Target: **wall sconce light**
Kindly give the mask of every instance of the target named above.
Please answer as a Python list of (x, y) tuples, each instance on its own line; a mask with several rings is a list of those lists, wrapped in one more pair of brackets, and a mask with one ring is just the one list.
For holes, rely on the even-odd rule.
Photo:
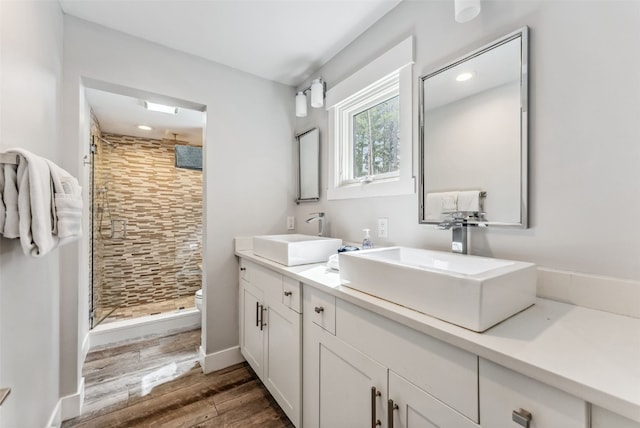
[(315, 108), (319, 108), (323, 107), (325, 94), (326, 84), (321, 78), (317, 79), (314, 79), (309, 87), (305, 88), (297, 93), (296, 98), (296, 117), (307, 117), (307, 93), (311, 93), (311, 107)]
[(454, 0), (455, 20), (459, 23), (464, 23), (469, 21), (475, 18), (480, 13), (481, 9), (481, 0)]

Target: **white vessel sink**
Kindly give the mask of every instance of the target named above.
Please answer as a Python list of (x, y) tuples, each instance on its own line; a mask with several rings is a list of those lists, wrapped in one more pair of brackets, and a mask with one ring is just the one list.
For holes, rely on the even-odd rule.
[(253, 252), (257, 255), (287, 266), (291, 266), (314, 263), (326, 262), (331, 254), (336, 254), (338, 249), (342, 244), (342, 240), (338, 239), (306, 235), (298, 234), (287, 234), (283, 235), (273, 235), (255, 236), (253, 239)]
[(534, 264), (529, 263), (402, 247), (392, 247), (345, 253), (341, 253), (339, 257), (341, 283), (349, 287), (480, 333), (534, 304), (536, 295), (536, 270)]

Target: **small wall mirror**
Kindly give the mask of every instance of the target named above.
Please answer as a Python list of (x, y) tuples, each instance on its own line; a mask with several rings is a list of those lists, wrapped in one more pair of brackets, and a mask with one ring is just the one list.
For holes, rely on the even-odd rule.
[(298, 203), (303, 202), (318, 201), (320, 196), (320, 145), (319, 132), (318, 128), (314, 128), (296, 136), (298, 151), (298, 195), (296, 201)]
[[(479, 215), (468, 220), (472, 224), (527, 227), (527, 111), (528, 89), (527, 75), (528, 52), (528, 31), (525, 27), (421, 77), (420, 104), (420, 198), (419, 223), (435, 224), (445, 220), (453, 211), (479, 211)], [(469, 194), (476, 195), (477, 201), (470, 200), (478, 209), (461, 209), (460, 205), (469, 203)], [(457, 198), (464, 194), (465, 202)]]

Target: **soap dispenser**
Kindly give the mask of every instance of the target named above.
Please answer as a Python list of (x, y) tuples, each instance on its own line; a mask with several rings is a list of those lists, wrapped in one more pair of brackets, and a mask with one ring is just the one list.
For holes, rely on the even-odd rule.
[(365, 233), (365, 235), (363, 239), (362, 246), (363, 249), (369, 249), (374, 247), (373, 243), (371, 240), (370, 233), (369, 235), (370, 229), (363, 229), (363, 230)]

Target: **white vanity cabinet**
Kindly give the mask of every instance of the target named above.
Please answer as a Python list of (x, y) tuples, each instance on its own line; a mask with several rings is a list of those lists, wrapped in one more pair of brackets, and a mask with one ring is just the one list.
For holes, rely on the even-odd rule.
[(295, 300), (301, 295), (300, 284), (276, 272), (240, 258), (239, 314), (240, 328), (240, 351), (295, 426), (300, 426), (301, 400), (301, 322), (300, 303)]
[(464, 428), (478, 427), (477, 388), (477, 357), (322, 292), (310, 286), (303, 286), (303, 313), (313, 315), (303, 317), (303, 369), (304, 428), (347, 428), (359, 426), (405, 427), (422, 426), (434, 426)]
[(586, 402), (576, 397), (481, 358), (480, 363), (480, 376), (479, 381), (481, 426), (488, 428), (515, 428), (526, 425), (528, 419), (530, 428), (560, 427), (567, 428), (589, 428), (589, 408)]

